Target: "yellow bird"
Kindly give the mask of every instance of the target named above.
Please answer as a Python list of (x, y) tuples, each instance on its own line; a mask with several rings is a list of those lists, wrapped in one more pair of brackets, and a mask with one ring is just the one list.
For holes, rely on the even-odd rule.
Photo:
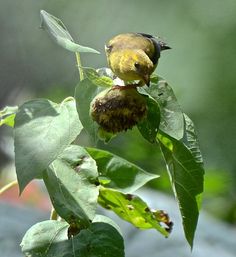
[(105, 49), (109, 66), (116, 76), (125, 81), (139, 80), (138, 86), (142, 86), (145, 84), (149, 87), (150, 81), (150, 76), (156, 68), (162, 50), (171, 49), (167, 44), (148, 34), (140, 33), (126, 33), (124, 34), (120, 34), (114, 37), (105, 45)]

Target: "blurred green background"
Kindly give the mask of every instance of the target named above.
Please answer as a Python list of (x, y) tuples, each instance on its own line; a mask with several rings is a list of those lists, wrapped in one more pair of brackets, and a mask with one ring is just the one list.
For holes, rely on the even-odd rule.
[[(90, 66), (95, 68), (107, 66), (104, 50), (104, 43), (116, 34), (124, 32), (143, 32), (162, 37), (173, 49), (163, 52), (156, 72), (167, 80), (174, 90), (183, 109), (195, 122), (206, 167), (206, 180), (203, 207), (214, 215), (232, 224), (236, 224), (236, 160), (235, 155), (236, 135), (235, 103), (236, 95), (236, 29), (236, 0), (219, 1), (187, 0), (172, 1), (156, 0), (122, 0), (118, 1), (110, 0), (48, 1), (44, 0), (36, 1), (24, 0), (18, 1), (10, 0), (6, 1), (0, 0), (0, 107), (7, 105), (19, 105), (32, 98), (46, 97), (54, 101), (60, 101), (67, 96), (72, 95), (79, 78), (74, 55), (56, 45), (44, 31), (40, 29), (40, 22), (39, 11), (43, 9), (61, 19), (67, 27), (76, 42), (97, 49), (102, 55), (82, 54), (82, 62), (84, 66)], [(160, 153), (155, 147), (145, 142), (135, 129), (117, 136), (108, 146), (100, 143), (100, 147), (107, 148), (120, 155), (138, 164), (146, 170), (163, 175), (161, 179), (150, 185), (164, 191), (170, 192), (170, 187)], [(7, 166), (12, 157), (8, 147), (12, 131), (3, 126), (0, 130), (0, 168), (5, 171), (0, 174), (2, 180), (5, 176)], [(88, 143), (84, 132), (80, 139), (82, 143)]]

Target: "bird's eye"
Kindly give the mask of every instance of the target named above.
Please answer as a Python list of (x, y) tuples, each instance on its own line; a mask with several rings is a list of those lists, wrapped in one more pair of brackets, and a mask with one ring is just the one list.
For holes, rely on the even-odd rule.
[(136, 62), (135, 61), (134, 65), (136, 69), (139, 69), (140, 67), (140, 63)]

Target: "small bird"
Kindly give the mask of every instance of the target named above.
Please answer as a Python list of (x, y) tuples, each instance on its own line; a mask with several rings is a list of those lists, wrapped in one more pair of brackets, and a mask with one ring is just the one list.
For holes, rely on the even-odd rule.
[(143, 33), (127, 33), (123, 34), (120, 34), (114, 37), (105, 45), (105, 49), (109, 66), (116, 76), (125, 81), (125, 82), (133, 80), (139, 80), (137, 86), (141, 86), (145, 85), (149, 86), (150, 82), (150, 76), (156, 68), (162, 50), (171, 49), (167, 44), (159, 40), (151, 35)]

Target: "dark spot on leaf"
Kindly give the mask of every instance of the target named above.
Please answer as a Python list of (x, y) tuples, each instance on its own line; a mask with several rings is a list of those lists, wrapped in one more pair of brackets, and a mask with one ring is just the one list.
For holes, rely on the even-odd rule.
[(146, 212), (150, 212), (150, 211), (149, 207), (147, 207), (143, 210)]
[(169, 221), (169, 217), (167, 213), (165, 211), (161, 210), (159, 213), (159, 215), (161, 222), (168, 223)]
[(97, 186), (101, 185), (99, 184), (101, 183), (97, 180), (93, 183)]
[(75, 167), (75, 171), (78, 173), (79, 173), (81, 169), (80, 165), (79, 165)]
[(135, 197), (131, 194), (126, 194), (126, 199), (130, 201)]
[(158, 221), (159, 222), (164, 224), (165, 228), (165, 230), (169, 233), (171, 233), (172, 229), (174, 224), (173, 223), (170, 219), (168, 214), (165, 211), (161, 210), (159, 211), (153, 212), (153, 213)]
[(75, 168), (74, 168), (77, 173), (79, 173), (81, 169), (81, 166), (85, 161), (88, 157), (86, 156), (82, 156), (80, 160), (75, 164)]
[(174, 223), (171, 221), (170, 221), (167, 228), (164, 229), (169, 233), (171, 233)]

